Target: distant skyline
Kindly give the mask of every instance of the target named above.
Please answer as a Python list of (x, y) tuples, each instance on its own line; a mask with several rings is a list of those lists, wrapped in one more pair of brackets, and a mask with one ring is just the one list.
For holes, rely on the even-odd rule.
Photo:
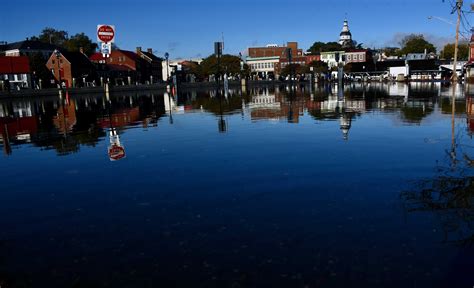
[[(455, 23), (456, 15), (451, 15), (451, 3), (455, 0), (422, 0), (413, 1), (405, 0), (333, 0), (329, 1), (307, 0), (240, 0), (184, 0), (154, 1), (148, 0), (126, 1), (122, 0), (98, 2), (90, 0), (74, 1), (45, 0), (41, 1), (28, 0), (19, 5), (9, 1), (2, 5), (3, 12), (0, 21), (0, 41), (16, 42), (40, 33), (43, 28), (48, 27), (67, 31), (71, 35), (83, 32), (96, 41), (95, 30), (97, 24), (112, 24), (116, 26), (116, 44), (122, 49), (135, 51), (135, 47), (152, 48), (159, 57), (166, 52), (170, 52), (170, 58), (184, 58), (205, 57), (213, 53), (213, 41), (225, 40), (225, 53), (237, 54), (252, 46), (263, 46), (267, 44), (283, 44), (289, 41), (298, 41), (301, 47), (306, 50), (316, 41), (337, 41), (346, 16), (355, 41), (371, 48), (389, 46), (397, 46), (400, 39), (411, 33), (424, 34), (427, 39), (439, 47), (449, 42), (454, 42), (455, 27), (436, 17)], [(466, 23), (461, 29), (465, 37), (470, 37), (469, 28), (470, 23)], [(469, 10), (471, 3), (466, 1), (465, 10)], [(466, 14), (468, 22), (471, 22), (471, 14)], [(431, 21), (428, 16), (435, 16)]]

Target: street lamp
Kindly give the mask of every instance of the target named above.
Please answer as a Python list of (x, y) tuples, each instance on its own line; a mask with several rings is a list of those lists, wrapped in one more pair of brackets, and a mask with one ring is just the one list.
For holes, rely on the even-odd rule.
[(168, 83), (169, 77), (169, 54), (167, 51), (164, 56), (165, 56), (166, 62), (166, 67), (167, 75), (166, 80)]
[(455, 26), (455, 24), (448, 20), (440, 17), (434, 16), (428, 16), (428, 20), (431, 20), (436, 19), (446, 23), (450, 25)]
[(61, 53), (57, 48), (56, 50), (55, 48), (54, 53), (57, 59), (58, 69), (58, 77), (60, 89), (62, 88), (62, 83), (60, 71), (60, 63)]

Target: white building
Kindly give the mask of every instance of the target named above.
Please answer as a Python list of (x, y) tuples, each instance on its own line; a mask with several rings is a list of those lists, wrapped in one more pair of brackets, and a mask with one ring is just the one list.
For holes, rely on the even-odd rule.
[(275, 68), (279, 62), (280, 61), (280, 57), (278, 56), (274, 56), (276, 57), (263, 57), (255, 58), (247, 57), (246, 60), (247, 65), (250, 67), (251, 72), (260, 74), (263, 78), (267, 78), (267, 76), (271, 73), (275, 73)]
[(194, 62), (200, 65), (203, 60), (202, 58), (193, 58), (191, 59), (183, 59), (163, 60), (162, 63), (162, 73), (163, 81), (167, 81), (167, 80), (172, 73), (174, 71), (175, 67), (179, 68), (182, 62)]
[(32, 56), (38, 53), (42, 54), (47, 60), (49, 57), (57, 47), (53, 45), (45, 43), (39, 41), (25, 40), (27, 41), (22, 41), (3, 45), (3, 48), (5, 56)]
[(343, 65), (345, 65), (346, 52), (344, 51), (332, 51), (330, 52), (321, 52), (321, 61), (328, 63), (328, 65), (330, 68), (335, 67), (337, 67), (340, 62)]

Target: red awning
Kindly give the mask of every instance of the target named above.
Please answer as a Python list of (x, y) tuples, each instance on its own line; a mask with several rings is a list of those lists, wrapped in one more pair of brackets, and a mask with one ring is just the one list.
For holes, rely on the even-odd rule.
[(29, 58), (26, 56), (12, 57), (6, 56), (2, 56), (4, 57), (0, 57), (0, 74), (26, 74), (30, 73), (30, 69)]

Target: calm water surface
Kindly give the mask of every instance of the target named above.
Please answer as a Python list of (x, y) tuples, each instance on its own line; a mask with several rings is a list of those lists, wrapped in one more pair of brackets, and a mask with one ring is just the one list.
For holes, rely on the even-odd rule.
[(452, 135), (451, 88), (439, 84), (347, 85), (343, 90), (336, 87), (299, 87), (293, 91), (285, 87), (267, 87), (231, 91), (219, 98), (214, 91), (184, 91), (178, 96), (149, 92), (124, 94), (51, 97), (45, 99), (0, 101), (0, 123), (2, 156), (0, 162), (0, 286), (5, 287), (472, 287), (474, 283), (474, 212), (471, 180), (474, 155), (471, 137), (474, 130), (470, 87), (458, 86), (454, 130)]

